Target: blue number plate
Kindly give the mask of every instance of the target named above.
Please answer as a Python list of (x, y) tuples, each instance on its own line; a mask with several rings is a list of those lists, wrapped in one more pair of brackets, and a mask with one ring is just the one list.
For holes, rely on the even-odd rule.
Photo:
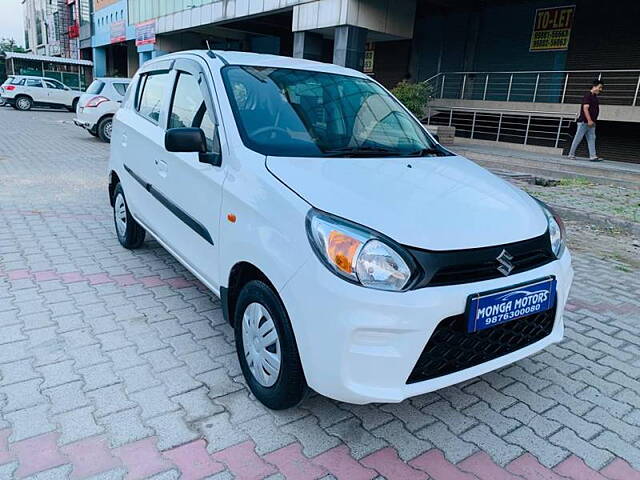
[(552, 308), (555, 302), (556, 288), (556, 279), (552, 277), (547, 277), (528, 284), (519, 285), (505, 290), (487, 292), (471, 295), (468, 300), (467, 318), (468, 332), (473, 332), (482, 330), (526, 316), (543, 312)]

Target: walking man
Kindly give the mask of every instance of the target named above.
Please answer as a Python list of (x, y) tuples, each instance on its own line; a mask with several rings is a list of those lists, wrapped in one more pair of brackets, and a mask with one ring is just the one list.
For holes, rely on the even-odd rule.
[(603, 161), (596, 153), (596, 123), (599, 113), (599, 102), (598, 95), (602, 93), (604, 84), (601, 80), (595, 80), (589, 92), (585, 94), (582, 100), (580, 112), (577, 122), (577, 130), (568, 155), (569, 159), (575, 159), (575, 153), (578, 146), (586, 134), (588, 148), (591, 162)]

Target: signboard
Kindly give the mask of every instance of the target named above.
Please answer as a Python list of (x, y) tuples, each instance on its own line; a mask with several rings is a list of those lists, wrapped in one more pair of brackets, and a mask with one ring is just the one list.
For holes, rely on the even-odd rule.
[(364, 56), (364, 60), (363, 73), (373, 73), (374, 67), (374, 50), (372, 49), (370, 50), (366, 50)]
[(145, 22), (140, 23), (135, 25), (136, 40), (135, 44), (137, 46), (149, 44), (155, 44), (156, 40), (156, 24), (155, 20), (150, 20)]
[(535, 14), (530, 46), (530, 52), (549, 51), (560, 51), (568, 49), (573, 21), (575, 12), (575, 5), (567, 6), (537, 9)]
[(126, 41), (126, 26), (124, 21), (117, 21), (119, 22), (114, 22), (110, 24), (110, 43), (117, 43)]

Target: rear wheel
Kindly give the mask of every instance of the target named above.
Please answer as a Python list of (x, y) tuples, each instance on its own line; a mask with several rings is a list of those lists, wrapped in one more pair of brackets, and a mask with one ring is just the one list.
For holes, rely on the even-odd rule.
[(65, 107), (71, 112), (76, 112), (77, 108), (77, 106), (79, 99), (77, 98), (73, 100), (72, 103), (71, 107)]
[(31, 98), (26, 96), (18, 96), (15, 102), (15, 105), (17, 109), (23, 111), (27, 111), (31, 109), (33, 105), (33, 102)]
[(113, 206), (114, 220), (117, 236), (119, 241), (122, 246), (128, 249), (137, 249), (143, 244), (146, 232), (135, 220), (132, 216), (127, 206), (126, 199), (121, 185), (119, 182), (114, 189), (114, 199)]
[(110, 143), (111, 139), (112, 127), (112, 117), (102, 118), (98, 124), (97, 129), (97, 133), (100, 139), (106, 143)]
[(248, 283), (242, 288), (236, 304), (234, 324), (237, 353), (244, 376), (251, 391), (259, 401), (271, 409), (278, 410), (289, 408), (299, 404), (305, 397), (307, 387), (294, 336), (285, 308), (276, 293), (265, 283), (257, 279)]

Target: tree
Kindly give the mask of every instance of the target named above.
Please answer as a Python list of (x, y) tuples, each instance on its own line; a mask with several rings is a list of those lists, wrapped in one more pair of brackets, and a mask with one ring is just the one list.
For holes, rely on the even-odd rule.
[(432, 89), (431, 85), (424, 82), (410, 83), (405, 80), (403, 80), (390, 91), (399, 100), (415, 115), (420, 119), (424, 117), (426, 107), (432, 95)]
[(27, 51), (24, 48), (17, 44), (17, 42), (12, 38), (2, 38), (0, 41), (0, 52), (10, 52), (23, 53)]

